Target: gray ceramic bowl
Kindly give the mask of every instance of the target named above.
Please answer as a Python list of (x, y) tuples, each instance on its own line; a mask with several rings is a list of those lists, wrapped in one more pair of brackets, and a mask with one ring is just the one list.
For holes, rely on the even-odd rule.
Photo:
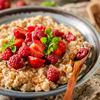
[[(88, 59), (86, 65), (87, 63), (87, 67), (86, 70), (81, 73), (78, 78), (78, 83), (77, 81), (76, 87), (77, 87), (89, 79), (96, 71), (99, 67), (100, 61), (100, 36), (97, 30), (87, 21), (81, 17), (72, 13), (62, 10), (57, 9), (59, 8), (43, 7), (38, 6), (32, 7), (34, 6), (29, 6), (25, 7), (25, 6), (21, 8), (16, 8), (4, 10), (5, 11), (0, 11), (0, 24), (5, 24), (9, 23), (14, 20), (17, 19), (22, 19), (26, 17), (30, 17), (38, 15), (42, 15), (44, 16), (48, 15), (52, 17), (56, 22), (65, 24), (65, 25), (69, 27), (73, 26), (81, 32), (81, 33), (89, 43), (93, 46), (92, 51), (93, 54), (92, 55), (91, 59)], [(59, 87), (55, 89), (50, 91), (51, 92), (24, 92), (12, 90), (10, 90), (0, 87), (0, 94), (11, 96), (19, 98), (34, 98), (43, 97), (47, 96), (54, 95), (64, 92), (66, 89), (67, 84), (60, 86)]]

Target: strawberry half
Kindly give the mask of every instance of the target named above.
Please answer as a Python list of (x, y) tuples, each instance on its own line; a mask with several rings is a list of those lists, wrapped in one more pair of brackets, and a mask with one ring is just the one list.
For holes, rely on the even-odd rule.
[(29, 61), (32, 67), (39, 68), (44, 64), (45, 60), (34, 57), (30, 56), (28, 56)]
[(43, 52), (45, 47), (40, 40), (35, 40), (29, 47), (30, 51), (30, 55), (36, 57), (40, 58), (44, 56), (44, 52)]
[(24, 39), (15, 39), (14, 47), (15, 45), (16, 47), (17, 50), (21, 47), (23, 40)]
[(59, 56), (62, 54), (62, 50), (60, 46), (58, 46), (57, 50), (52, 51), (55, 53)]
[(63, 54), (65, 52), (66, 48), (66, 46), (64, 42), (62, 41), (61, 40), (58, 44), (58, 45), (61, 49)]
[(25, 35), (27, 32), (28, 31), (23, 28), (24, 27), (16, 26), (13, 31), (14, 32), (14, 36), (17, 38), (23, 38), (24, 40), (25, 37)]

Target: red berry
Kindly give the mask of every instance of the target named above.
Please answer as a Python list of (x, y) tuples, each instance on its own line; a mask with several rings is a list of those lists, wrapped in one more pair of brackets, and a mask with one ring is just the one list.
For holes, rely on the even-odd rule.
[(39, 68), (44, 64), (45, 60), (37, 58), (32, 56), (28, 56), (29, 61), (32, 67)]
[(32, 32), (32, 39), (35, 40), (39, 40), (43, 37), (45, 37), (44, 32), (41, 30), (35, 30), (33, 34)]
[(4, 60), (8, 60), (13, 54), (9, 48), (5, 49), (2, 53), (1, 58)]
[(38, 26), (36, 25), (32, 26), (28, 26), (27, 28), (29, 32), (35, 31), (33, 30)]
[(24, 66), (24, 62), (22, 61), (21, 60), (21, 56), (17, 54), (13, 55), (11, 58), (10, 56), (9, 62), (9, 66), (15, 69), (18, 69), (23, 67)]
[(19, 7), (27, 5), (23, 0), (19, 0), (16, 5), (16, 7)]
[(42, 26), (38, 26), (34, 29), (36, 30), (40, 30), (44, 32), (45, 32), (46, 27)]
[(58, 46), (57, 50), (52, 51), (55, 53), (59, 56), (62, 54), (62, 50), (60, 46)]
[(82, 48), (78, 50), (78, 53), (76, 57), (77, 59), (81, 59), (87, 55), (87, 49), (86, 48)]
[(24, 35), (26, 36), (25, 43), (33, 42), (32, 41), (32, 36), (31, 32), (28, 32)]
[(50, 63), (54, 65), (58, 60), (58, 55), (56, 53), (52, 53), (50, 54), (45, 56), (45, 58), (46, 62), (50, 64)]
[(61, 38), (64, 34), (65, 33), (58, 31), (60, 30), (53, 30), (53, 35), (55, 36), (59, 36), (57, 37), (61, 36)]
[(14, 36), (17, 38), (23, 38), (24, 40), (25, 36), (25, 35), (27, 32), (28, 31), (23, 28), (19, 26), (16, 26), (13, 31), (14, 32)]
[(22, 45), (23, 39), (15, 39), (14, 47), (15, 45), (16, 47), (17, 51)]
[(71, 41), (75, 41), (75, 37), (72, 33), (68, 32), (65, 37), (65, 39), (69, 44)]
[(23, 45), (23, 46), (19, 48), (18, 53), (20, 55), (22, 56), (20, 57), (27, 57), (30, 53), (30, 49), (25, 45)]
[(61, 40), (58, 44), (58, 45), (61, 49), (62, 53), (64, 53), (66, 49), (66, 46), (64, 42), (62, 41)]
[(10, 8), (10, 4), (9, 0), (0, 0), (0, 10), (8, 8)]
[(56, 82), (59, 80), (60, 75), (60, 71), (55, 69), (55, 68), (50, 67), (47, 72), (47, 79), (48, 77), (49, 81)]
[(45, 47), (40, 40), (35, 40), (29, 47), (30, 51), (30, 55), (36, 57), (40, 58), (44, 56), (44, 49)]

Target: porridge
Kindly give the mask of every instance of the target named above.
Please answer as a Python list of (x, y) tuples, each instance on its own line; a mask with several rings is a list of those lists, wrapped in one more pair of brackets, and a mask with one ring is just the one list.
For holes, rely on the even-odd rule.
[[(63, 24), (59, 24), (52, 19), (51, 17), (47, 16), (44, 17), (40, 15), (37, 15), (39, 16), (28, 18), (23, 19), (25, 20), (16, 20), (6, 25), (1, 25), (0, 28), (0, 57), (0, 86), (9, 89), (20, 90), (24, 92), (27, 91), (37, 91), (35, 92), (42, 91), (50, 91), (50, 89), (54, 89), (58, 87), (60, 85), (67, 83), (69, 79), (73, 72), (74, 63), (74, 59), (81, 59), (86, 55), (88, 50), (83, 45), (85, 41), (83, 36), (81, 36), (80, 32), (72, 27), (71, 28), (67, 27)], [(82, 71), (87, 67), (84, 63), (81, 71)]]

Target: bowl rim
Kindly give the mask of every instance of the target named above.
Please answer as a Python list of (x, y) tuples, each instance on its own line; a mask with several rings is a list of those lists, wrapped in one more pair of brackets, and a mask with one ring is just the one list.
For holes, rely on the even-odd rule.
[[(58, 94), (64, 92), (66, 89), (67, 88), (66, 85), (64, 87), (60, 89), (56, 89), (52, 91), (52, 90), (48, 92), (44, 92), (43, 94), (43, 92), (39, 92), (38, 94), (34, 92), (22, 92), (18, 91), (10, 90), (0, 87), (0, 94), (4, 95), (11, 96), (19, 98), (35, 98), (49, 96)], [(74, 16), (75, 17), (79, 18), (79, 19), (85, 23), (94, 31), (98, 38), (99, 36), (100, 38), (100, 34), (99, 33), (93, 25), (86, 20), (80, 16), (68, 11), (65, 11), (61, 9), (53, 7), (49, 7), (39, 6), (22, 6), (24, 7), (12, 8), (8, 9), (1, 11), (0, 10), (0, 15), (1, 15), (5, 14), (5, 16), (7, 12), (11, 11), (11, 14), (14, 10), (27, 9), (31, 9), (29, 8), (34, 9), (39, 8), (48, 9), (55, 10), (63, 13), (67, 13)], [(89, 75), (90, 72), (83, 77), (81, 81), (80, 79), (80, 83), (78, 82), (77, 81), (76, 87), (77, 87), (85, 82), (96, 72), (99, 67), (100, 62), (99, 61), (100, 57), (100, 53), (99, 52), (98, 58), (94, 66), (91, 70), (91, 75)], [(100, 39), (98, 39), (99, 49), (100, 51)]]

